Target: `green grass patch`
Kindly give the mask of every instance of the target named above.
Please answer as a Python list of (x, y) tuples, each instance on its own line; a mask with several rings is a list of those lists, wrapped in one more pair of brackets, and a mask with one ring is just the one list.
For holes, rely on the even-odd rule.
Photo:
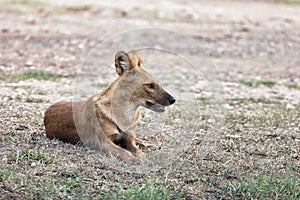
[(107, 88), (110, 84), (111, 83), (99, 83), (98, 82), (97, 87), (103, 88)]
[(27, 146), (25, 149), (20, 152), (15, 152), (8, 155), (8, 158), (9, 162), (16, 162), (20, 160), (26, 160), (35, 161), (39, 161), (40, 163), (47, 164), (52, 164), (56, 163), (52, 160), (47, 158), (45, 154), (38, 149), (29, 149)]
[[(15, 170), (13, 169), (0, 169), (0, 182), (3, 182), (12, 178), (15, 177)], [(1, 189), (1, 185), (0, 187)]]
[(44, 197), (41, 199), (95, 199), (90, 195), (86, 194), (87, 190), (86, 185), (89, 181), (92, 181), (88, 175), (80, 169), (76, 169), (67, 171), (60, 169), (58, 174), (52, 175), (51, 177), (35, 182), (35, 189), (31, 192), (26, 193), (26, 199), (36, 199), (36, 197)]
[(132, 186), (132, 187), (126, 190), (121, 190), (116, 194), (115, 195), (107, 194), (103, 195), (102, 199), (116, 200), (125, 199), (123, 200), (129, 199), (142, 200), (146, 199), (153, 200), (160, 200), (179, 199), (183, 199), (184, 193), (182, 192), (175, 193), (175, 194), (171, 192), (171, 186), (166, 183), (158, 183), (154, 180), (152, 178), (152, 180), (145, 178), (145, 179), (141, 184)]
[[(120, 185), (119, 180), (115, 182), (115, 187), (108, 187), (104, 184), (103, 186), (101, 183), (91, 184), (89, 183), (94, 179), (88, 174), (86, 174), (82, 171), (75, 170), (67, 172), (61, 171), (59, 177), (59, 178), (45, 180), (37, 192), (39, 196), (42, 196), (51, 199), (92, 199), (115, 200), (128, 200), (126, 199), (143, 200), (145, 199), (154, 200), (184, 199), (184, 192), (179, 192), (175, 193), (173, 188), (167, 183), (159, 183), (154, 180), (150, 180), (146, 178), (133, 183), (124, 185)], [(28, 194), (27, 198), (31, 199), (33, 197), (33, 193)], [(88, 193), (96, 189), (98, 190), (93, 193)]]
[(91, 10), (92, 7), (87, 5), (82, 5), (84, 6), (71, 6), (65, 7), (66, 11), (75, 12), (82, 12)]
[(31, 71), (26, 71), (20, 74), (16, 75), (18, 79), (19, 78), (23, 80), (26, 79), (31, 79), (46, 80), (50, 80), (55, 81), (59, 76), (56, 74), (52, 72), (44, 71), (33, 71), (29, 70)]
[(296, 84), (284, 84), (287, 88), (292, 89), (300, 90), (300, 86)]
[(40, 98), (28, 97), (26, 100), (26, 102), (31, 103), (40, 103), (44, 102), (44, 100)]
[(288, 3), (300, 3), (300, 0), (276, 0), (277, 2)]
[(84, 192), (82, 185), (82, 180), (80, 177), (74, 176), (70, 176), (72, 177), (61, 177), (60, 179), (56, 179), (47, 181), (44, 182), (41, 189), (39, 193), (43, 196), (46, 197), (55, 198), (59, 199), (60, 198), (64, 198), (68, 199), (72, 196), (76, 196), (80, 195), (81, 199), (84, 195), (83, 196)]
[(202, 101), (207, 102), (211, 100), (210, 98), (206, 97), (197, 97), (196, 99), (200, 101)]
[(4, 80), (5, 78), (5, 74), (1, 69), (0, 71), (0, 80)]
[(300, 198), (300, 184), (298, 176), (289, 172), (282, 176), (278, 175), (274, 172), (269, 173), (271, 174), (261, 173), (254, 177), (248, 176), (242, 177), (238, 182), (232, 183), (227, 184), (224, 189), (229, 196), (234, 199), (264, 199), (268, 198), (273, 199), (286, 199), (295, 200)]
[(250, 81), (243, 80), (238, 80), (237, 82), (241, 84), (245, 85), (249, 87), (258, 87), (263, 85), (264, 86), (269, 87), (273, 87), (276, 83), (275, 81), (267, 80)]
[(42, 1), (36, 0), (0, 0), (0, 2), (8, 3), (19, 4), (34, 5), (38, 5), (42, 4)]
[(234, 104), (238, 104), (245, 103), (243, 104), (251, 103), (255, 103), (272, 104), (281, 104), (281, 101), (268, 99), (263, 97), (256, 98), (250, 97), (252, 98), (234, 98), (226, 100), (232, 105)]
[(55, 73), (47, 71), (39, 70), (29, 70), (18, 74), (5, 74), (5, 73), (0, 71), (0, 80), (11, 81), (15, 81), (31, 79), (44, 80), (48, 80), (55, 81), (59, 78), (61, 77), (61, 76)]

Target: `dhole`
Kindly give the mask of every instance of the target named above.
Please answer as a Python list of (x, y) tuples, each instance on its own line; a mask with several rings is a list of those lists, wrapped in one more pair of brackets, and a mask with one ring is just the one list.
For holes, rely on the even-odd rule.
[(127, 52), (120, 51), (115, 54), (115, 68), (118, 78), (106, 89), (102, 92), (91, 97), (85, 102), (66, 102), (64, 101), (56, 103), (48, 108), (45, 113), (44, 122), (46, 130), (46, 136), (51, 139), (56, 138), (66, 142), (75, 144), (79, 142), (95, 147), (102, 152), (109, 153), (126, 161), (132, 162), (133, 161), (147, 160), (140, 148), (136, 145), (135, 133), (136, 127), (140, 117), (140, 112), (139, 108), (142, 106), (157, 112), (164, 112), (164, 107), (174, 103), (175, 99), (160, 86), (142, 67), (142, 60), (135, 50)]

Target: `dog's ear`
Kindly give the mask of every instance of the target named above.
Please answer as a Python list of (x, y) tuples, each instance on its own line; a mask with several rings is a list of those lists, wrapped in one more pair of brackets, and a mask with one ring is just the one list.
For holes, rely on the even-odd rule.
[(128, 52), (127, 51), (127, 55), (130, 57), (131, 61), (133, 67), (137, 67), (137, 66), (141, 67), (143, 63), (142, 59), (141, 58), (137, 52), (138, 51), (132, 50)]
[(117, 74), (120, 76), (126, 71), (128, 71), (133, 68), (131, 60), (129, 56), (123, 51), (120, 51), (116, 53), (115, 58), (115, 65)]

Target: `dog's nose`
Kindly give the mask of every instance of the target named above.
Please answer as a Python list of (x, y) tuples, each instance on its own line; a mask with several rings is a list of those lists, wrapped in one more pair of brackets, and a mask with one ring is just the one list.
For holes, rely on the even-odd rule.
[(176, 100), (175, 98), (171, 96), (169, 99), (170, 106), (171, 105), (173, 104), (177, 101)]

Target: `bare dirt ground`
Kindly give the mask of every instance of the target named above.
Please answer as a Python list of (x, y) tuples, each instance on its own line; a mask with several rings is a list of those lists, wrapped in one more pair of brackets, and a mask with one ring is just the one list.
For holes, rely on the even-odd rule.
[[(57, 1), (38, 2), (37, 1), (0, 1), (0, 96), (1, 100), (0, 121), (0, 199), (183, 199), (300, 199), (300, 193), (300, 14), (300, 7), (299, 3), (247, 1), (198, 1), (194, 0), (152, 1), (125, 2), (121, 1), (108, 2), (82, 1), (63, 2)], [(60, 100), (71, 100), (77, 70), (90, 52), (97, 44), (113, 34), (144, 27), (154, 27), (171, 29), (190, 36), (199, 43), (217, 66), (225, 92), (225, 123), (221, 128), (216, 148), (203, 159), (199, 150), (211, 122), (208, 116), (203, 115), (199, 121), (201, 125), (188, 149), (172, 165), (157, 172), (140, 174), (123, 172), (101, 162), (98, 153), (80, 146), (75, 146), (46, 138), (43, 123), (43, 114), (50, 105)], [(195, 85), (200, 107), (204, 109), (210, 99)], [(146, 113), (140, 127), (146, 129), (151, 120)], [(106, 87), (109, 81), (101, 83), (100, 87)], [(157, 61), (167, 57), (157, 55)], [(154, 132), (148, 139), (160, 135)]]

